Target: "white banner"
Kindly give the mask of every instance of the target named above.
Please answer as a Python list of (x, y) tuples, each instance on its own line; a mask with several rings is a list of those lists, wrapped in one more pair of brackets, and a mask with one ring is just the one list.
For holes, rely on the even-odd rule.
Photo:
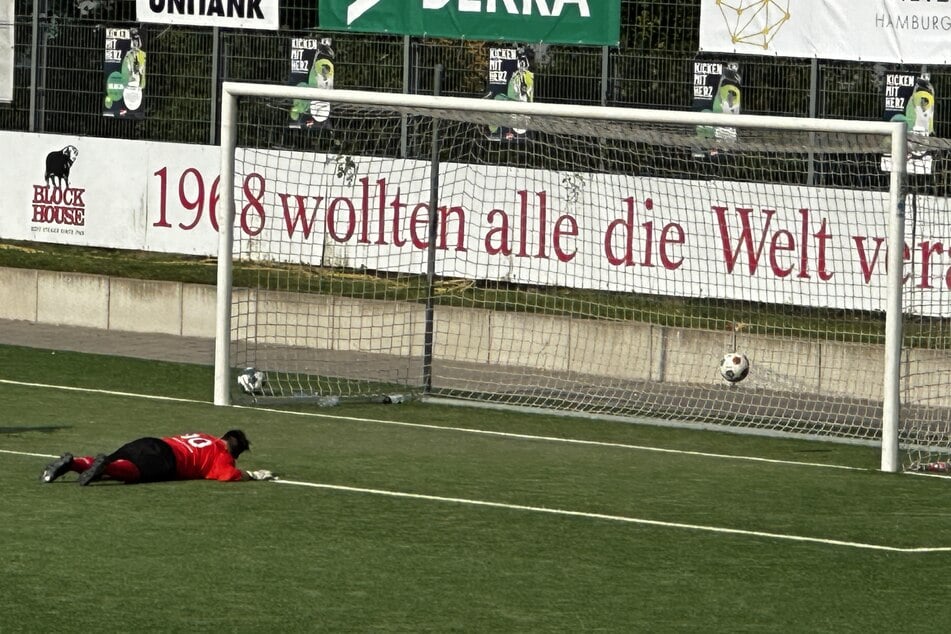
[(917, 64), (951, 65), (951, 2), (943, 0), (737, 0), (730, 2), (715, 0), (701, 0), (700, 50), (744, 54)]
[(0, 102), (12, 102), (14, 89), (14, 71), (15, 61), (14, 0), (0, 0)]
[[(847, 309), (880, 310), (884, 309), (888, 194), (855, 190), (544, 171), (527, 172), (489, 166), (442, 165), (436, 275), (529, 284), (691, 297), (709, 297)], [(0, 170), (0, 191), (4, 192), (4, 213), (0, 214), (0, 238), (195, 255), (217, 255), (218, 147), (9, 132), (0, 132), (0, 152), (18, 157)], [(426, 162), (368, 157), (246, 150), (236, 166), (237, 246), (248, 256), (366, 269), (423, 273), (428, 242), (429, 176)], [(906, 204), (906, 224), (916, 232), (905, 246), (906, 284), (914, 286), (912, 313), (951, 317), (951, 199), (918, 196)]]
[(136, 17), (139, 22), (146, 22), (181, 25), (193, 25), (228, 28), (265, 29), (277, 31), (279, 27), (279, 0), (136, 0)]

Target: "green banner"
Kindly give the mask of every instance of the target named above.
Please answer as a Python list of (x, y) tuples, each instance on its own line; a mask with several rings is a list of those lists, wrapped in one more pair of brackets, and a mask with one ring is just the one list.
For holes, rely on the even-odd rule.
[(465, 39), (474, 40), (536, 42), (591, 45), (619, 45), (621, 0), (322, 0), (319, 4), (319, 19), (321, 29)]

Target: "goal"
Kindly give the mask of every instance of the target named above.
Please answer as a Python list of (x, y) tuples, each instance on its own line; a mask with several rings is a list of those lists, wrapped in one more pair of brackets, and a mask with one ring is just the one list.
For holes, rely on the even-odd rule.
[[(883, 471), (948, 458), (951, 366), (946, 248), (948, 199), (909, 190), (905, 177), (907, 141), (902, 124), (657, 111), (225, 83), (222, 98), (222, 184), (221, 193), (215, 400), (333, 404), (348, 400), (395, 401), (420, 398), (662, 424), (803, 437), (880, 446)], [(330, 103), (328, 123), (306, 130), (288, 128), (286, 111), (293, 100)], [(720, 358), (733, 350), (747, 356), (752, 368), (743, 382), (727, 383), (717, 370)], [(262, 380), (242, 389), (236, 377), (250, 367)]]

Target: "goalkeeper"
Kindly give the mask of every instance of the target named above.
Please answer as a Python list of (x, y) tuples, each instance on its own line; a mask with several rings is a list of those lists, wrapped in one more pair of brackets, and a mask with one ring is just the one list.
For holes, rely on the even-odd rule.
[(230, 430), (220, 438), (202, 433), (191, 433), (161, 438), (146, 437), (131, 441), (110, 454), (100, 454), (96, 456), (76, 457), (69, 453), (65, 453), (45, 468), (40, 478), (41, 482), (50, 483), (70, 471), (79, 473), (79, 484), (85, 486), (102, 479), (110, 479), (128, 483), (136, 483), (202, 479), (223, 481), (265, 480), (274, 479), (274, 475), (268, 470), (246, 471), (236, 468), (235, 460), (245, 451), (250, 449), (250, 443), (242, 430)]

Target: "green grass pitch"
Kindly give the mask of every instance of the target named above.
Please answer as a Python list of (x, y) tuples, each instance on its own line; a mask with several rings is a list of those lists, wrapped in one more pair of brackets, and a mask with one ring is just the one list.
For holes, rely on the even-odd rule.
[[(751, 631), (913, 631), (947, 626), (947, 575), (951, 567), (951, 483), (943, 479), (877, 473), (878, 451), (864, 447), (762, 438), (426, 404), (356, 405), (297, 413), (211, 406), (211, 368), (0, 346), (0, 542), (4, 546), (0, 564), (0, 631), (424, 632)], [(238, 466), (271, 469), (287, 482), (184, 482), (129, 486), (106, 482), (79, 488), (73, 474), (46, 486), (37, 480), (50, 455), (106, 452), (135, 437), (197, 431), (220, 432), (243, 427), (253, 444)], [(45, 387), (31, 383), (176, 397), (174, 401)]]

